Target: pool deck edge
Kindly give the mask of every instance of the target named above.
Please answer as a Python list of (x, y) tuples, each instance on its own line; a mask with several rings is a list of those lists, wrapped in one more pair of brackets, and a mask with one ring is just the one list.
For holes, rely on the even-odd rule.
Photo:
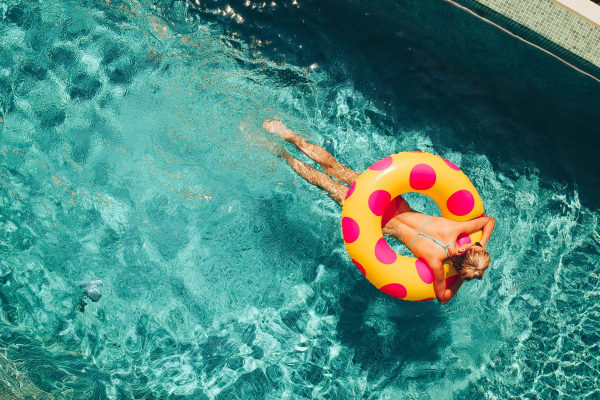
[[(553, 0), (532, 0), (533, 5), (524, 6), (520, 3), (508, 2), (501, 0), (443, 0), (448, 3), (503, 31), (513, 37), (555, 58), (568, 66), (600, 83), (600, 28), (572, 11), (558, 4)], [(531, 13), (532, 8), (536, 10), (540, 9), (540, 13)]]
[(553, 0), (554, 2), (579, 16), (583, 18), (592, 24), (600, 28), (600, 5), (597, 5), (588, 0)]

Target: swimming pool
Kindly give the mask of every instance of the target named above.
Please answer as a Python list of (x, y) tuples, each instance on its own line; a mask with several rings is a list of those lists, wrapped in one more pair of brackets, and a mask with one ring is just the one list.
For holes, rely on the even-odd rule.
[[(599, 264), (597, 127), (600, 98), (598, 84), (442, 1), (383, 2), (295, 1), (276, 3), (234, 2), (10, 2), (0, 5), (0, 162), (1, 170), (0, 291), (0, 395), (9, 398), (154, 399), (443, 398), (597, 398), (599, 368)], [(462, 167), (477, 187), (489, 213), (499, 221), (490, 245), (494, 260), (486, 279), (466, 285), (449, 305), (404, 303), (382, 295), (348, 261), (340, 235), (339, 207), (319, 191), (300, 180), (270, 151), (271, 139), (261, 128), (262, 121), (276, 115), (358, 171), (391, 152), (416, 149), (438, 153)], [(102, 279), (102, 298), (80, 310), (81, 282)], [(417, 207), (431, 207), (420, 198), (413, 198)]]

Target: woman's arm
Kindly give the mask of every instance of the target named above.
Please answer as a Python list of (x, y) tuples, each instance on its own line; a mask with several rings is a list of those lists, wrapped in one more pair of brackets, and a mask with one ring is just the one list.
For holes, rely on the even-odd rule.
[(489, 239), (490, 238), (495, 226), (495, 218), (491, 217), (485, 217), (489, 219), (483, 227), (482, 237), (480, 240), (481, 245), (485, 248)]
[(440, 262), (432, 268), (431, 268), (434, 276), (434, 280), (433, 284), (435, 293), (438, 300), (440, 304), (445, 305), (458, 291), (464, 281), (460, 275), (458, 275), (454, 283), (448, 288), (446, 287), (443, 264)]
[(457, 230), (456, 235), (465, 234), (471, 234), (480, 230), (482, 230), (482, 237), (480, 242), (483, 247), (486, 247), (488, 241), (493, 231), (495, 224), (495, 218), (486, 216), (484, 216), (469, 221), (457, 223)]

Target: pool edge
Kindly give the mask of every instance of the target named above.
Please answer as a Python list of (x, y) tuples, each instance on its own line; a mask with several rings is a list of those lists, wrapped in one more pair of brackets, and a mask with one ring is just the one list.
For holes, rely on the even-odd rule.
[(600, 67), (592, 62), (580, 56), (545, 36), (499, 12), (475, 0), (442, 0), (449, 4), (471, 14), (485, 22), (492, 25), (510, 35), (556, 58), (568, 66), (600, 83)]

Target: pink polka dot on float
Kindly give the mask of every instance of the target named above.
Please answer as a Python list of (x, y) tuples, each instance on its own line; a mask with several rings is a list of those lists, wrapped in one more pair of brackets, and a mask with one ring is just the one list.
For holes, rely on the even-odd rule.
[(351, 185), (347, 192), (345, 199), (347, 199), (353, 194), (356, 187), (356, 181), (354, 181)]
[(368, 200), (369, 209), (377, 216), (382, 216), (388, 204), (390, 203), (391, 197), (390, 193), (384, 190), (377, 190), (372, 192)]
[(458, 190), (449, 197), (446, 203), (448, 210), (453, 214), (457, 216), (463, 216), (468, 214), (472, 211), (474, 207), (475, 201), (474, 197), (470, 191), (466, 190)]
[(417, 259), (415, 263), (416, 265), (417, 272), (420, 278), (425, 284), (429, 284), (433, 283), (433, 275), (431, 270), (427, 264), (427, 263), (420, 259)]
[(349, 217), (343, 217), (342, 220), (342, 230), (344, 241), (347, 243), (351, 243), (357, 240), (360, 233), (359, 225), (355, 220)]
[(385, 293), (396, 298), (400, 298), (401, 299), (405, 298), (407, 294), (407, 289), (401, 284), (397, 283), (393, 283), (381, 287), (380, 290)]
[(436, 180), (436, 174), (434, 169), (430, 165), (426, 164), (416, 164), (412, 169), (410, 173), (409, 180), (410, 185), (412, 189), (419, 190), (426, 190), (431, 188), (435, 184)]
[(460, 171), (460, 168), (456, 165), (450, 161), (442, 157), (442, 158), (449, 167), (455, 170)]
[(382, 216), (382, 220), (381, 225), (382, 228), (396, 215), (397, 207), (398, 209), (397, 202), (398, 201), (391, 201), (386, 207)]
[(462, 233), (458, 236), (457, 240), (457, 244), (459, 245), (470, 244), (472, 241), (469, 235), (464, 233)]
[(383, 236), (377, 242), (374, 249), (377, 260), (384, 264), (391, 264), (396, 261), (397, 255), (389, 246), (387, 242)]
[(394, 159), (390, 156), (387, 157), (382, 159), (376, 162), (369, 167), (370, 170), (375, 170), (379, 171), (384, 170), (388, 168), (392, 165)]
[(355, 265), (358, 270), (360, 271), (363, 276), (366, 276), (366, 272), (364, 268), (360, 263), (355, 260), (352, 260), (352, 261)]

